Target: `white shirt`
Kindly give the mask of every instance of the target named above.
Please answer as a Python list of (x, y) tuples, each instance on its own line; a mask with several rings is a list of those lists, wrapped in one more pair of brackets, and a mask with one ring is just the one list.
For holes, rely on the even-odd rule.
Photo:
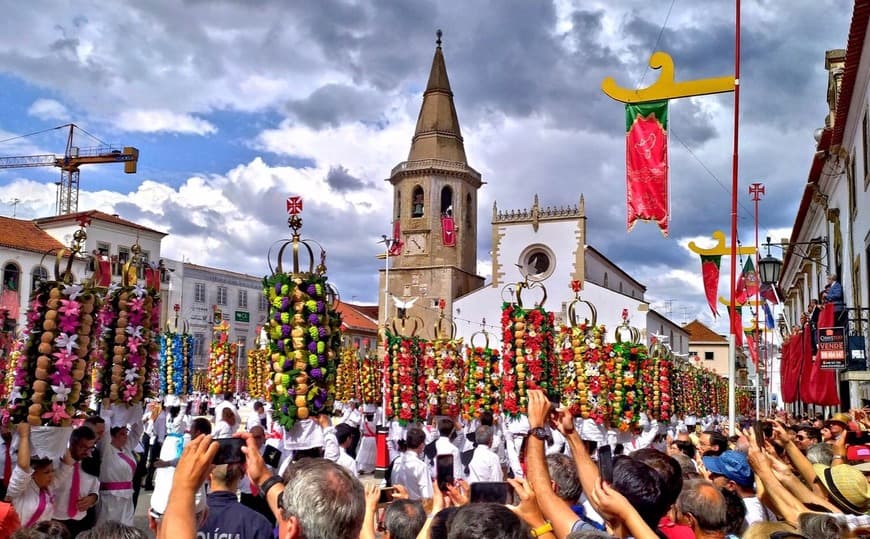
[(323, 438), (324, 458), (331, 461), (338, 463), (341, 451), (337, 438), (334, 427), (328, 427), (323, 430)]
[(394, 485), (402, 485), (407, 489), (410, 500), (416, 500), (430, 498), (433, 496), (432, 484), (429, 468), (415, 450), (407, 450), (394, 461), (391, 477), (391, 483)]
[[(272, 423), (270, 415), (265, 413), (262, 415), (257, 414), (256, 412), (253, 412), (247, 417), (246, 430), (250, 431), (253, 427), (258, 426), (262, 426), (265, 432), (269, 432), (271, 429), (271, 423)], [(266, 424), (264, 427), (261, 421), (262, 419), (266, 419)]]
[(751, 496), (753, 497), (742, 498), (746, 509), (746, 514), (745, 519), (747, 527), (756, 522), (771, 521), (776, 520), (776, 517), (771, 514), (770, 510), (766, 508), (756, 496)]
[(499, 457), (488, 446), (478, 445), (474, 450), (473, 457), (468, 466), (469, 470), (468, 483), (482, 482), (501, 482), (503, 479), (503, 475)]
[[(464, 470), (462, 465), (459, 451), (448, 438), (442, 438), (435, 440), (436, 455), (453, 455), (454, 471), (454, 479), (457, 480), (465, 478)], [(435, 476), (435, 469), (436, 463), (433, 461), (433, 471), (432, 475)]]
[(167, 430), (166, 423), (169, 418), (168, 414), (164, 411), (161, 411), (160, 413), (154, 421), (153, 430), (153, 437), (156, 442), (162, 444), (165, 438)]
[[(58, 470), (68, 469), (63, 472), (64, 481), (55, 481), (58, 485), (53, 489), (55, 509), (53, 518), (57, 520), (82, 520), (86, 515), (88, 511), (77, 511), (73, 517), (69, 516), (68, 511), (73, 477), (76, 464), (81, 465), (77, 462), (71, 466), (60, 461)], [(95, 494), (99, 495), (99, 486), (100, 482), (98, 478), (79, 469), (79, 491), (76, 496), (76, 500), (91, 494)]]
[(227, 438), (232, 437), (233, 433), (233, 428), (225, 421), (221, 420), (216, 423), (215, 428), (212, 434), (212, 439)]
[[(52, 519), (54, 510), (54, 500), (51, 492), (59, 482), (65, 479), (63, 469), (57, 471), (49, 488), (41, 495), (40, 489), (32, 479), (32, 472), (28, 473), (16, 465), (13, 470), (12, 475), (7, 491), (7, 496), (11, 501), (19, 515), (22, 526), (31, 526), (39, 522)], [(44, 508), (37, 518), (33, 522), (29, 521), (36, 513), (40, 504), (40, 497), (44, 498)]]
[(362, 419), (362, 415), (358, 409), (349, 409), (345, 410), (339, 422), (341, 423), (345, 423), (353, 427), (359, 427), (360, 423)]
[(337, 462), (339, 465), (344, 467), (355, 477), (359, 476), (356, 460), (346, 452), (344, 448), (339, 447), (339, 456)]

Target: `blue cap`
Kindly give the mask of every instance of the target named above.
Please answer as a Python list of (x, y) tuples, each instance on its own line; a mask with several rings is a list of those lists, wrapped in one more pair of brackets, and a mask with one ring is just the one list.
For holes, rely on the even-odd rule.
[(721, 475), (743, 487), (751, 488), (754, 483), (754, 476), (747, 457), (744, 453), (732, 450), (728, 450), (717, 456), (706, 456), (702, 458), (703, 463), (707, 470), (716, 474)]

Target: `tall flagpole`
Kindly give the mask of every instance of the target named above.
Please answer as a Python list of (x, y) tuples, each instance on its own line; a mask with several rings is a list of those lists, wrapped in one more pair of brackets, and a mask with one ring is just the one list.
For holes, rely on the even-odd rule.
[[(760, 323), (761, 316), (760, 305), (760, 279), (755, 288), (755, 332), (752, 337), (756, 343), (756, 393), (755, 397), (756, 405), (756, 420), (760, 420), (760, 407), (761, 377), (760, 366), (764, 364), (761, 359), (761, 342), (762, 328), (766, 327), (766, 319), (764, 324)], [(750, 185), (749, 192), (754, 202), (755, 218), (755, 253), (754, 260), (756, 275), (758, 275), (759, 269), (759, 238), (758, 234), (759, 224), (759, 202), (765, 193), (765, 189), (763, 184), (757, 182)]]
[(735, 298), (737, 253), (737, 212), (739, 183), (738, 170), (739, 132), (740, 44), (740, 0), (735, 0), (735, 37), (734, 100), (733, 153), (732, 157), (731, 220), (730, 307), (729, 315), (731, 328), (729, 338), (728, 404), (729, 420), (729, 430), (731, 435), (735, 435), (736, 419), (736, 397), (735, 393), (736, 353), (736, 331), (742, 331), (742, 321), (738, 321), (740, 327), (735, 328), (734, 317), (736, 310)]

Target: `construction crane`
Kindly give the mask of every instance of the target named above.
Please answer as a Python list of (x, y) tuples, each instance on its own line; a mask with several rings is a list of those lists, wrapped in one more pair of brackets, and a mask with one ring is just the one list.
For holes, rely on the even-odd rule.
[(79, 185), (79, 166), (88, 164), (124, 162), (124, 172), (129, 174), (136, 173), (139, 151), (134, 147), (118, 147), (110, 145), (82, 148), (73, 145), (73, 135), (77, 125), (70, 123), (53, 129), (69, 128), (65, 152), (62, 156), (54, 154), (0, 157), (0, 169), (54, 166), (61, 169), (61, 179), (57, 184), (58, 188), (56, 199), (56, 215), (72, 214), (78, 211)]

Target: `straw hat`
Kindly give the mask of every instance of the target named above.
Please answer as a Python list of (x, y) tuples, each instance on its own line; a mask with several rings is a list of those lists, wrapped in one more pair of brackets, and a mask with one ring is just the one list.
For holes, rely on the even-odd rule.
[(851, 418), (848, 414), (840, 412), (841, 413), (836, 413), (829, 419), (824, 423), (826, 424), (837, 423), (841, 424), (844, 429), (848, 429)]
[(847, 464), (843, 464), (831, 467), (820, 464), (814, 464), (813, 468), (821, 482), (832, 495), (832, 500), (839, 506), (844, 509), (857, 514), (865, 514), (870, 508), (870, 485), (861, 470)]

